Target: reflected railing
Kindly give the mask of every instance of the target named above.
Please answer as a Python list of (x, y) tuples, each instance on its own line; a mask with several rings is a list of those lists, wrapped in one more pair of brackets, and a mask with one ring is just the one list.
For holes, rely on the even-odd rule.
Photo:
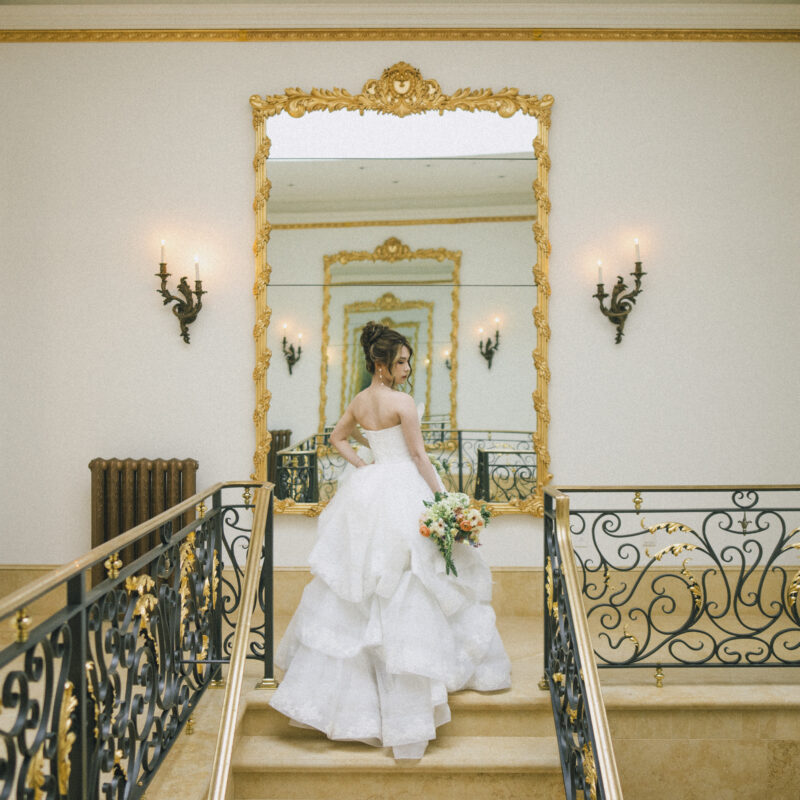
[(800, 486), (644, 487), (562, 488), (570, 499), (569, 524), (581, 578), (580, 590), (593, 633), (593, 647), (600, 667), (654, 667), (657, 685), (661, 684), (665, 667), (798, 667), (800, 659)]
[[(248, 481), (220, 483), (102, 545), (0, 601), (0, 741), (0, 797), (42, 797), (86, 800), (142, 797), (154, 774), (187, 723), (205, 690), (217, 680), (234, 646), (231, 630), (250, 601), (242, 606), (243, 570), (239, 567), (253, 531), (251, 491), (263, 484)], [(251, 599), (262, 618), (249, 632), (247, 655), (264, 662), (265, 680), (272, 679), (272, 552), (271, 517), (265, 515), (257, 591)], [(136, 543), (144, 543), (153, 532), (156, 540), (129, 563), (123, 563), (118, 554)], [(106, 578), (92, 587), (92, 566), (103, 566)], [(182, 528), (179, 519), (197, 509), (197, 517)]]
[(544, 487), (544, 561), (545, 569), (544, 658), (545, 676), (539, 687), (549, 691), (567, 800), (621, 800), (622, 793), (586, 615), (582, 601), (580, 580), (569, 531), (570, 499), (557, 489)]
[[(446, 490), (464, 492), (486, 502), (506, 503), (532, 495), (536, 489), (536, 455), (533, 444), (533, 434), (528, 431), (452, 429), (442, 420), (423, 423), (422, 432), (426, 450), (442, 480)], [(330, 430), (326, 429), (278, 452), (276, 464), (276, 499), (303, 503), (328, 502), (350, 469), (347, 463), (330, 445)], [(369, 461), (368, 449), (364, 448), (360, 453)]]

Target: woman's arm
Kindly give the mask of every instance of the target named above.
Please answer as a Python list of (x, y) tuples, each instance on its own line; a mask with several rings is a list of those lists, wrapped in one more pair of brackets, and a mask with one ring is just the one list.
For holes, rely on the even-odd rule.
[(398, 393), (399, 397), (399, 412), (403, 435), (412, 458), (420, 474), (434, 493), (442, 490), (441, 482), (426, 452), (422, 436), (418, 413), (412, 396)]
[(351, 438), (355, 439), (358, 443), (368, 448), (370, 447), (369, 442), (360, 429), (356, 426), (351, 433)]
[(348, 462), (356, 467), (361, 467), (366, 466), (366, 462), (361, 459), (348, 441), (350, 436), (354, 433), (356, 426), (356, 421), (350, 406), (349, 405), (341, 419), (337, 423), (330, 435), (330, 443)]

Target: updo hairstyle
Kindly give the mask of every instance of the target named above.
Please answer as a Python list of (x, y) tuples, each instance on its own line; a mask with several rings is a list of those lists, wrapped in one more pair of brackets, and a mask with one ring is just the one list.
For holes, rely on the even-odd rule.
[(390, 372), (396, 360), (400, 350), (404, 345), (409, 351), (409, 359), (413, 354), (413, 350), (407, 338), (397, 331), (392, 329), (387, 326), (373, 321), (368, 321), (362, 331), (361, 340), (366, 362), (366, 367), (370, 374), (374, 374), (376, 362), (385, 364)]

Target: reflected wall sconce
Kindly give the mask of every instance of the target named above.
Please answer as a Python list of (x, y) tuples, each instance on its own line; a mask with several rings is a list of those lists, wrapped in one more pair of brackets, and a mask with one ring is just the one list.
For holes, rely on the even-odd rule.
[(287, 363), (290, 376), (292, 373), (293, 366), (300, 360), (302, 352), (302, 333), (298, 333), (298, 342), (297, 347), (292, 343), (288, 343), (286, 334), (287, 326), (285, 323), (283, 327), (284, 333), (282, 341), (282, 350)]
[(622, 276), (617, 276), (617, 282), (612, 288), (609, 307), (604, 306), (604, 300), (609, 296), (604, 289), (602, 266), (602, 262), (598, 260), (598, 273), (597, 292), (592, 296), (598, 299), (601, 312), (616, 326), (616, 334), (615, 343), (620, 343), (623, 335), (623, 331), (626, 320), (636, 301), (636, 297), (641, 293), (641, 280), (646, 273), (642, 271), (642, 263), (640, 259), (639, 244), (638, 239), (634, 239), (635, 253), (635, 271), (629, 274), (634, 278), (634, 288), (629, 292)]
[(492, 361), (495, 354), (499, 348), (499, 317), (494, 320), (496, 328), (493, 342), (490, 335), (484, 342), (482, 338), (484, 332), (484, 328), (479, 328), (478, 332), (481, 337), (479, 344), (479, 350), (481, 354), (487, 362), (489, 370), (491, 369)]
[(171, 294), (167, 287), (167, 279), (171, 275), (166, 271), (165, 248), (165, 243), (162, 239), (161, 246), (160, 270), (156, 275), (161, 281), (161, 288), (156, 291), (163, 296), (163, 305), (174, 304), (172, 310), (180, 325), (180, 334), (186, 343), (190, 342), (188, 325), (195, 321), (202, 307), (202, 295), (208, 293), (203, 290), (199, 274), (199, 259), (196, 254), (194, 258), (195, 274), (195, 288), (193, 293), (185, 276), (180, 279), (177, 289), (181, 297)]
[(447, 370), (451, 372), (452, 366), (452, 362), (450, 356), (450, 351), (445, 349), (444, 354), (444, 363)]

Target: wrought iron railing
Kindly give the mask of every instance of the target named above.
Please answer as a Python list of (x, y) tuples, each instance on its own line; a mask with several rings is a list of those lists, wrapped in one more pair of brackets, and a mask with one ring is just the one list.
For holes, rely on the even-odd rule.
[(567, 800), (621, 800), (622, 794), (586, 616), (582, 602), (580, 580), (569, 533), (569, 498), (557, 490), (545, 487), (544, 500), (544, 554), (545, 576), (544, 643), (545, 676), (540, 688), (549, 689)]
[[(260, 484), (244, 482), (219, 484), (101, 546), (32, 585), (0, 601), (0, 631), (13, 627), (13, 636), (0, 639), (0, 797), (88, 800), (140, 798), (207, 687), (219, 676), (229, 635), (225, 627), (234, 623), (241, 597), (237, 553), (247, 548), (249, 489)], [(261, 573), (258, 604), (271, 624), (271, 517), (264, 532), (265, 565)], [(253, 632), (257, 640), (250, 655), (265, 660), (265, 676), (272, 676), (272, 626), (268, 623)], [(118, 553), (156, 531), (158, 541), (129, 564), (123, 564)], [(32, 618), (31, 609), (45, 598), (62, 609), (41, 619)], [(174, 530), (176, 519), (198, 506), (198, 518), (180, 530)], [(103, 563), (107, 578), (91, 587), (91, 568)], [(231, 493), (246, 488), (245, 501), (232, 502)]]
[[(522, 431), (493, 431), (452, 429), (436, 421), (423, 424), (422, 431), (426, 449), (448, 491), (462, 491), (489, 502), (506, 502), (531, 495), (536, 490), (536, 457), (531, 433)], [(329, 444), (330, 430), (309, 437), (277, 454), (276, 481), (276, 497), (281, 500), (290, 499), (298, 503), (313, 503), (330, 500), (348, 464)]]
[(659, 683), (663, 667), (690, 666), (788, 667), (800, 665), (800, 486), (736, 487), (620, 487), (601, 489), (563, 489), (571, 497), (570, 528), (582, 575), (582, 593), (594, 634), (594, 646), (600, 667), (655, 667)]

